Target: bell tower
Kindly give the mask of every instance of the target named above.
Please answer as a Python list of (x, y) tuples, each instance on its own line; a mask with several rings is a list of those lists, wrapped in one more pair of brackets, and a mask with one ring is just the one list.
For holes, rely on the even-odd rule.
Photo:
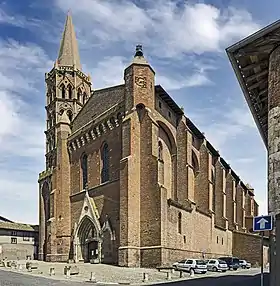
[(47, 103), (46, 107), (47, 115), (46, 138), (46, 168), (51, 168), (54, 164), (55, 157), (52, 151), (56, 148), (56, 126), (61, 116), (65, 113), (71, 123), (82, 107), (87, 101), (91, 95), (91, 87), (90, 76), (85, 75), (81, 70), (81, 66), (78, 45), (70, 12), (69, 11), (67, 17), (63, 34), (60, 46), (58, 58), (55, 62), (53, 69), (48, 73), (46, 73), (45, 77), (47, 92)]
[(46, 90), (46, 150), (45, 154), (46, 162), (46, 169), (39, 176), (40, 200), (40, 208), (39, 247), (39, 259), (50, 261), (67, 261), (69, 256), (71, 232), (70, 209), (70, 164), (67, 146), (67, 140), (71, 132), (71, 124), (72, 122), (91, 95), (91, 86), (90, 77), (82, 72), (81, 67), (78, 45), (70, 12), (68, 12), (63, 33), (58, 56), (51, 71), (45, 74)]

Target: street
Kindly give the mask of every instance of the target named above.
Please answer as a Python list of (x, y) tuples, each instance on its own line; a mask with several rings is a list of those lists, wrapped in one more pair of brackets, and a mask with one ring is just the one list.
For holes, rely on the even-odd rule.
[[(185, 286), (236, 286), (237, 284), (240, 286), (260, 286), (260, 275), (253, 275), (247, 274), (243, 272), (243, 273), (232, 275), (227, 275), (219, 277), (202, 277), (198, 279), (184, 280), (184, 281), (156, 284), (152, 284), (155, 285)], [(13, 272), (3, 271), (0, 270), (0, 286), (64, 286), (77, 286), (90, 285), (86, 282), (82, 283), (67, 281), (55, 280), (27, 275), (22, 274)], [(264, 286), (268, 286), (268, 275), (269, 274), (265, 273)], [(106, 285), (105, 283), (101, 285)]]
[[(260, 274), (256, 275), (247, 275), (243, 273), (239, 275), (228, 275), (220, 277), (207, 277), (198, 279), (194, 279), (186, 281), (174, 282), (168, 283), (168, 285), (173, 286), (226, 286), (237, 286), (235, 285), (244, 286), (259, 286), (261, 285), (260, 280)], [(269, 286), (268, 273), (265, 273), (264, 276), (264, 285), (262, 286)]]

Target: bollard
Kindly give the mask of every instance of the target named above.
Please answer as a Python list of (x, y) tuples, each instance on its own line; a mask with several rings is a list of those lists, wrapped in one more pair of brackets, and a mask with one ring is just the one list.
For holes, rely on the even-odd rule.
[(96, 283), (97, 281), (96, 280), (95, 273), (93, 272), (91, 272), (90, 278), (90, 282), (92, 282)]
[(64, 271), (64, 272), (66, 276), (66, 278), (70, 278), (70, 268), (72, 267), (68, 266), (65, 266)]
[(50, 269), (50, 276), (55, 275), (55, 269), (56, 268), (52, 267)]
[(141, 281), (145, 282), (148, 281), (148, 273), (143, 273), (143, 280)]
[(194, 270), (192, 269), (190, 269), (190, 277), (194, 277)]
[(18, 264), (18, 271), (22, 271), (22, 265), (20, 264)]
[(180, 278), (184, 277), (183, 276), (183, 271), (180, 271)]
[(166, 279), (169, 280), (171, 279), (171, 272), (167, 272), (167, 276)]

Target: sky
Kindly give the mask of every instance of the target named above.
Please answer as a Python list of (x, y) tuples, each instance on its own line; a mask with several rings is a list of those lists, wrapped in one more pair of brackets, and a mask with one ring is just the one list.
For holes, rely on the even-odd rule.
[(23, 1), (13, 0), (0, 1), (0, 189), (0, 214), (12, 220), (28, 223), (38, 223), (38, 173), (45, 169), (44, 155), (45, 143), (44, 133), (45, 127), (45, 90), (44, 73), (50, 71), (57, 56), (67, 12), (71, 10), (78, 40), (83, 71), (91, 76), (94, 89), (123, 83), (123, 75), (124, 69), (132, 59), (137, 44), (142, 44), (145, 56), (156, 72), (156, 83), (161, 85), (179, 105), (184, 107), (185, 113), (196, 125), (245, 183), (249, 183), (254, 187), (261, 214), (267, 214), (267, 171), (266, 150), (248, 108), (231, 66), (225, 52), (226, 48), (252, 33), (278, 19), (280, 4), (278, 0), (270, 0), (268, 5), (262, 0), (227, 0), (205, 1), (161, 0), (79, 0), (77, 5), (77, 0), (27, 0)]

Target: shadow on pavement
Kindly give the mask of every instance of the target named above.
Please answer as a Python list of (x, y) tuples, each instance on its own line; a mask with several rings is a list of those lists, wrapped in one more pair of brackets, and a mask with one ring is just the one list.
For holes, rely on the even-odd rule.
[[(256, 275), (230, 275), (219, 277), (209, 277), (187, 280), (176, 282), (172, 282), (166, 283), (167, 285), (174, 286), (228, 286), (259, 286), (261, 285), (260, 280), (260, 274)], [(264, 273), (264, 286), (268, 286), (269, 284), (269, 273)], [(161, 284), (156, 284), (159, 285)]]

